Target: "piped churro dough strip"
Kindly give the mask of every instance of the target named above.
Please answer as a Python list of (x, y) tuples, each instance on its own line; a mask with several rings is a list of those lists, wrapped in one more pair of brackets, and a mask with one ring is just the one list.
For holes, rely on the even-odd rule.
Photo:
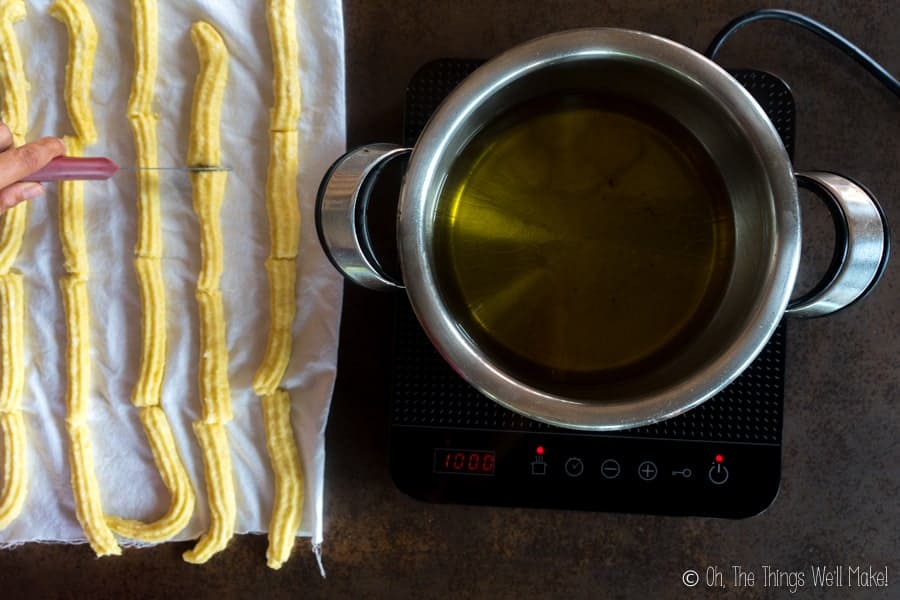
[(23, 337), (24, 321), (24, 293), (21, 274), (16, 272), (0, 276), (0, 379), (0, 438), (3, 444), (3, 462), (0, 474), (0, 531), (20, 515), (27, 493), (28, 477), (26, 458), (26, 432), (24, 418), (20, 406), (24, 382), (24, 341)]
[(270, 239), (270, 257), (279, 259), (296, 257), (299, 249), (301, 220), (297, 189), (297, 180), (299, 165), (298, 151), (299, 139), (297, 131), (283, 132), (270, 132), (270, 153), (266, 184), (266, 206), (269, 217)]
[[(135, 73), (128, 103), (128, 116), (152, 116), (152, 104), (158, 68), (158, 8), (156, 0), (131, 0), (132, 25), (135, 54)], [(153, 147), (155, 152), (156, 145), (154, 142)]]
[(8, 273), (12, 268), (14, 262), (20, 251), (26, 228), (28, 212), (28, 202), (22, 202), (5, 211), (2, 216), (2, 227), (0, 227), (0, 273)]
[(275, 392), (285, 372), (291, 355), (292, 337), (292, 327), (296, 312), (296, 259), (276, 259), (268, 258), (264, 264), (268, 273), (269, 287), (270, 322), (266, 349), (263, 362), (255, 375), (253, 383), (255, 393), (259, 396), (267, 396)]
[(149, 406), (140, 409), (140, 418), (149, 441), (155, 462), (164, 482), (172, 497), (172, 501), (166, 513), (158, 520), (152, 523), (146, 523), (136, 520), (123, 519), (116, 517), (107, 517), (107, 522), (112, 530), (119, 535), (149, 543), (163, 542), (179, 532), (185, 527), (193, 512), (196, 500), (192, 485), (179, 454), (171, 427), (165, 414), (161, 408), (156, 406)]
[(88, 349), (89, 324), (88, 319), (88, 299), (85, 281), (74, 278), (64, 277), (61, 282), (61, 286), (68, 333), (67, 353), (68, 385), (66, 396), (68, 415), (66, 421), (70, 442), (69, 452), (71, 473), (71, 482), (75, 501), (76, 515), (90, 545), (98, 556), (121, 554), (121, 550), (104, 518), (98, 480), (96, 476), (86, 417), (87, 409), (86, 400), (90, 382), (90, 365)]
[(269, 530), (269, 545), (267, 551), (267, 563), (270, 568), (279, 569), (289, 558), (302, 519), (304, 498), (304, 480), (300, 456), (291, 424), (290, 412), (291, 398), (285, 390), (279, 390), (262, 399), (262, 405), (267, 444), (275, 479), (275, 496)]
[(66, 276), (60, 282), (67, 333), (66, 359), (68, 384), (66, 391), (67, 421), (74, 424), (85, 425), (87, 412), (87, 397), (90, 389), (91, 375), (89, 348), (89, 308), (86, 282), (76, 277)]
[(121, 550), (104, 518), (98, 482), (95, 475), (95, 470), (89, 432), (84, 424), (71, 422), (67, 422), (70, 441), (71, 482), (75, 497), (76, 515), (92, 548), (97, 556), (120, 555)]
[[(109, 516), (106, 522), (116, 534), (149, 543), (163, 542), (181, 531), (189, 523), (196, 501), (195, 492), (177, 447), (166, 415), (160, 406), (166, 359), (166, 300), (161, 258), (162, 250), (159, 198), (159, 177), (157, 171), (138, 171), (138, 239), (134, 264), (141, 297), (142, 317), (141, 366), (132, 396), (133, 405), (140, 407), (139, 415), (158, 470), (171, 498), (169, 507), (161, 517), (152, 522)], [(157, 166), (157, 117), (150, 113), (157, 68), (157, 8), (155, 0), (132, 0), (135, 55), (135, 76), (129, 101), (128, 116), (134, 136), (138, 166)]]
[[(287, 259), (295, 259), (298, 253), (301, 220), (297, 194), (298, 152), (298, 136), (295, 125), (300, 113), (298, 66), (296, 62), (296, 20), (284, 21), (272, 15), (294, 15), (294, 0), (270, 0), (268, 6), (269, 26), (275, 74), (273, 85), (275, 96), (270, 135), (270, 157), (266, 185), (266, 202), (270, 231), (270, 255), (267, 261), (271, 313), (266, 352), (254, 378), (254, 390), (257, 395), (264, 396), (274, 393), (284, 376), (292, 350), (291, 326), (296, 312), (293, 299), (296, 285), (295, 271), (282, 267), (271, 267), (271, 263)], [(289, 307), (284, 299), (286, 290), (291, 296)], [(289, 316), (290, 322), (284, 323)]]
[[(228, 77), (228, 51), (220, 35), (212, 26), (204, 22), (196, 22), (191, 29), (191, 39), (197, 49), (201, 67), (195, 84), (191, 117), (191, 129), (187, 157), (187, 161), (190, 166), (219, 166), (221, 153), (220, 142), (220, 128), (222, 104)], [(194, 175), (204, 176), (210, 174), (201, 172)]]
[(191, 173), (190, 177), (193, 191), (193, 206), (198, 219), (200, 231), (201, 266), (196, 289), (201, 292), (211, 293), (219, 289), (220, 281), (224, 266), (224, 253), (222, 235), (219, 217), (224, 198), (228, 172), (223, 171)]
[(162, 255), (161, 215), (160, 202), (160, 173), (151, 169), (158, 166), (158, 155), (157, 116), (149, 115), (130, 115), (128, 119), (133, 133), (138, 167), (151, 167), (137, 172), (138, 192), (137, 196), (138, 234), (135, 253), (138, 257), (159, 259)]
[[(96, 476), (87, 423), (87, 404), (90, 387), (89, 324), (89, 307), (86, 281), (88, 275), (82, 204), (83, 184), (79, 182), (67, 182), (60, 189), (60, 233), (67, 275), (60, 280), (67, 331), (67, 363), (68, 385), (66, 393), (67, 415), (66, 422), (70, 440), (70, 456), (71, 478), (77, 518), (92, 548), (98, 556), (121, 554), (121, 550), (104, 518), (98, 480)], [(97, 41), (96, 29), (88, 9), (82, 0), (57, 0), (50, 8), (50, 14), (64, 23), (69, 33), (69, 55), (66, 72), (65, 101), (69, 115), (78, 136), (66, 139), (67, 151), (72, 156), (80, 156), (83, 143), (93, 143), (96, 136), (89, 104), (92, 70)]]
[[(197, 294), (200, 325), (200, 352), (199, 387), (203, 419), (193, 425), (202, 452), (205, 468), (205, 479), (210, 511), (210, 525), (194, 548), (182, 555), (187, 562), (203, 563), (225, 547), (233, 534), (236, 517), (235, 492), (226, 423), (232, 419), (223, 301), (219, 287), (223, 251), (219, 219), (219, 213), (223, 202), (227, 172), (191, 173), (193, 204), (201, 229), (201, 270), (198, 280)], [(200, 67), (194, 90), (187, 161), (189, 165), (218, 166), (221, 158), (220, 137), (221, 106), (228, 74), (228, 51), (221, 37), (211, 25), (198, 21), (191, 27), (191, 39), (198, 52)]]
[[(193, 204), (201, 231), (201, 268), (197, 289), (197, 296), (201, 327), (200, 338), (201, 351), (200, 390), (204, 415), (203, 421), (207, 423), (224, 423), (231, 419), (230, 394), (227, 376), (228, 358), (225, 340), (225, 322), (219, 283), (223, 261), (223, 251), (219, 214), (224, 199), (227, 171), (191, 173)], [(191, 28), (191, 38), (198, 51), (201, 68), (196, 82), (189, 140), (188, 159), (189, 164), (215, 165), (220, 161), (219, 135), (221, 108), (228, 71), (228, 52), (219, 34), (208, 23), (198, 22)]]
[[(86, 281), (89, 275), (88, 257), (84, 227), (84, 181), (61, 181), (59, 185), (59, 231), (64, 263), (64, 269), (70, 276)], [(77, 137), (65, 136), (64, 140), (68, 156), (77, 157), (83, 154), (82, 144)]]
[(24, 352), (24, 320), (25, 316), (23, 279), (20, 273), (13, 272), (0, 276), (0, 413), (19, 411), (24, 384), (23, 356)]
[(226, 428), (224, 424), (195, 422), (193, 427), (201, 449), (205, 468), (205, 477), (210, 513), (210, 525), (207, 532), (203, 534), (194, 548), (183, 555), (184, 560), (190, 563), (199, 564), (205, 563), (214, 555), (226, 547), (233, 534), (236, 520), (236, 505), (232, 465)]
[(228, 377), (228, 356), (225, 332), (224, 308), (221, 292), (217, 291), (209, 293), (199, 291), (196, 295), (198, 302), (200, 329), (200, 349), (199, 390), (201, 399), (202, 421), (206, 423), (227, 423), (233, 418)]
[(267, 556), (269, 568), (278, 569), (288, 558), (302, 517), (303, 495), (303, 474), (290, 423), (290, 397), (285, 391), (276, 389), (284, 377), (292, 351), (292, 327), (296, 312), (296, 258), (299, 250), (301, 218), (297, 193), (297, 179), (299, 166), (297, 125), (301, 112), (301, 97), (295, 0), (270, 0), (267, 4), (267, 19), (273, 59), (273, 80), (274, 104), (270, 114), (270, 156), (266, 182), (266, 203), (270, 232), (270, 255), (266, 262), (270, 299), (270, 320), (266, 351), (254, 378), (254, 392), (263, 397), (269, 452), (276, 478), (276, 498), (270, 523)]
[[(0, 226), (0, 320), (0, 432), (4, 449), (2, 471), (0, 475), (3, 487), (0, 493), (0, 530), (4, 528), (20, 514), (27, 492), (28, 477), (25, 450), (25, 426), (20, 407), (24, 384), (24, 291), (21, 273), (11, 271), (14, 262), (20, 251), (27, 223), (28, 203), (24, 202), (4, 212)], [(13, 25), (26, 17), (26, 7), (23, 0), (1, 0), (0, 5), (0, 85), (2, 89), (2, 102), (0, 118), (10, 128), (15, 146), (23, 144), (28, 128), (28, 83), (26, 78), (19, 44)]]
[(27, 466), (24, 459), (26, 450), (26, 439), (24, 418), (20, 409), (9, 412), (0, 412), (0, 435), (3, 445), (3, 487), (0, 491), (0, 531), (8, 526), (20, 513), (26, 499), (28, 479)]
[(160, 405), (166, 357), (166, 315), (165, 292), (161, 261), (159, 259), (138, 257), (134, 261), (143, 309), (141, 359), (139, 374), (132, 396), (133, 404), (139, 407)]
[(301, 110), (301, 89), (298, 75), (299, 71), (299, 55), (296, 28), (296, 0), (269, 0), (267, 7), (267, 22), (273, 59), (273, 73), (274, 103), (270, 116), (270, 131), (295, 131)]
[[(15, 147), (24, 144), (28, 126), (28, 95), (29, 85), (24, 73), (24, 65), (17, 36), (12, 26), (26, 17), (26, 6), (23, 0), (0, 0), (0, 86), (2, 86), (2, 106), (0, 106), (0, 118), (11, 130)], [(27, 223), (28, 203), (23, 202), (8, 210), (3, 215), (0, 230), (0, 274), (8, 273), (20, 251)]]
[(93, 114), (90, 108), (90, 84), (98, 39), (95, 25), (86, 4), (81, 0), (56, 0), (49, 9), (49, 14), (63, 23), (69, 31), (69, 59), (66, 66), (66, 74), (65, 93), (71, 122), (78, 138), (85, 145), (94, 144), (97, 140), (97, 133), (94, 123)]
[(0, 83), (2, 83), (3, 101), (0, 110), (0, 118), (10, 129), (13, 135), (15, 145), (21, 145), (24, 141), (28, 128), (28, 96), (29, 86), (24, 73), (24, 65), (18, 39), (12, 26), (26, 17), (26, 6), (24, 0), (0, 0)]

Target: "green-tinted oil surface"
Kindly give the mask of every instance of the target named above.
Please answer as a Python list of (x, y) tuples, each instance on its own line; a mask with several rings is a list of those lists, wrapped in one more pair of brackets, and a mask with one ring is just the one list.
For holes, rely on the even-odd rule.
[(496, 358), (526, 373), (529, 380), (567, 383), (603, 382), (639, 373), (670, 355), (708, 320), (721, 298), (733, 263), (734, 223), (725, 185), (706, 151), (684, 127), (655, 109), (609, 97), (571, 94), (536, 99), (514, 110), (479, 133), (455, 161), (442, 190), (435, 223), (434, 249), (439, 278), (446, 284), (443, 293), (465, 331)]

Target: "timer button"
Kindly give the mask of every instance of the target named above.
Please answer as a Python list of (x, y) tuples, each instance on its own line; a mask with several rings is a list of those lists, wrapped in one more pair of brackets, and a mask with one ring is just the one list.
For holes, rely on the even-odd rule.
[(710, 467), (708, 474), (708, 477), (711, 483), (715, 485), (721, 485), (727, 482), (729, 475), (728, 469), (720, 463), (717, 463)]
[(574, 478), (582, 475), (584, 470), (584, 466), (583, 462), (580, 458), (576, 457), (571, 457), (566, 461), (565, 466), (565, 471), (567, 475)]

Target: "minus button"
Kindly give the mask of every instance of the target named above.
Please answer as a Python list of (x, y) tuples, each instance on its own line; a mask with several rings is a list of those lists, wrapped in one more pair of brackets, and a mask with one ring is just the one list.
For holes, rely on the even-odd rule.
[(604, 478), (609, 479), (616, 479), (621, 473), (621, 465), (614, 459), (605, 459), (601, 465), (600, 470)]

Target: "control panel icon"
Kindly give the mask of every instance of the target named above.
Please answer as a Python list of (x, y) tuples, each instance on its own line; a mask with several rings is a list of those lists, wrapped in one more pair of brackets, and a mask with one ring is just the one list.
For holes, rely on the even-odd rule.
[(582, 475), (584, 471), (584, 466), (583, 462), (580, 458), (576, 457), (571, 457), (567, 459), (565, 466), (565, 471), (568, 476), (573, 477), (578, 477)]
[(641, 479), (645, 481), (652, 481), (658, 476), (658, 468), (654, 462), (649, 460), (641, 463), (638, 468), (638, 474)]
[(718, 461), (713, 463), (709, 470), (708, 475), (709, 481), (715, 485), (722, 485), (728, 481), (729, 476), (729, 472), (728, 468)]
[(607, 479), (616, 479), (621, 473), (621, 465), (616, 459), (606, 459), (601, 464), (600, 470), (603, 477)]
[(547, 465), (542, 455), (536, 453), (534, 460), (531, 464), (531, 474), (534, 476), (545, 476), (547, 472)]

